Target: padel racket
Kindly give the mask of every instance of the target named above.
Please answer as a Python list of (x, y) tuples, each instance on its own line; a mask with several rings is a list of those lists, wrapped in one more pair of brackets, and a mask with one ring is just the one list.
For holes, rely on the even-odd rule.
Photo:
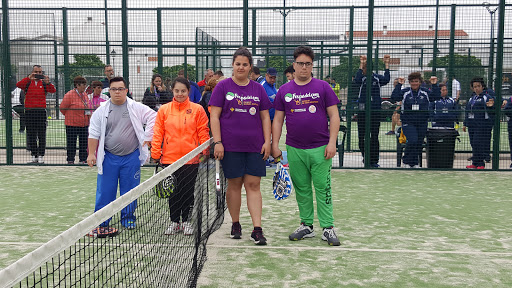
[(215, 174), (216, 180), (215, 178), (216, 190), (216, 195), (217, 205), (217, 209), (223, 209), (223, 199), (221, 191), (220, 171), (220, 162), (217, 158), (215, 161)]
[[(175, 187), (175, 179), (174, 175), (170, 175), (158, 183), (154, 189), (155, 195), (159, 198), (169, 198), (174, 191)], [(158, 163), (155, 168), (154, 175), (155, 175), (161, 171), (164, 167), (159, 163)]]
[(277, 161), (277, 166), (276, 171), (273, 178), (273, 193), (276, 200), (280, 200), (285, 199), (291, 194), (292, 190), (292, 184), (291, 179), (287, 170), (283, 166), (280, 161), (280, 156), (274, 160)]

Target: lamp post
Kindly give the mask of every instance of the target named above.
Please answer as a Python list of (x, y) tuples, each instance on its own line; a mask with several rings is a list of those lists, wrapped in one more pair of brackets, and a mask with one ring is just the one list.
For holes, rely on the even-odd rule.
[(490, 45), (489, 67), (488, 76), (488, 84), (489, 88), (493, 88), (494, 76), (493, 77), (494, 61), (494, 15), (498, 8), (499, 7), (497, 7), (493, 9), (490, 8), (491, 4), (487, 2), (483, 2), (482, 5), (485, 9), (486, 8), (490, 15), (491, 26)]
[(114, 69), (114, 73), (115, 73), (115, 69), (114, 62), (116, 54), (116, 51), (113, 49), (110, 53), (112, 57), (112, 68)]

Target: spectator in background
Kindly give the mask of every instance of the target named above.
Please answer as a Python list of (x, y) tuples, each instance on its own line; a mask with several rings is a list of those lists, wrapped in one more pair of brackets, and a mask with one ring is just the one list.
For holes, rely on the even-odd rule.
[(219, 78), (222, 77), (224, 76), (224, 74), (221, 70), (217, 70), (214, 74), (213, 77), (214, 78), (217, 80), (221, 79)]
[(110, 78), (111, 80), (114, 76), (114, 70), (112, 66), (108, 64), (104, 66), (104, 70), (105, 78), (101, 79), (100, 81), (102, 82), (103, 86), (103, 88), (109, 88), (110, 86)]
[[(401, 104), (399, 101), (397, 106), (396, 106), (392, 116), (392, 125), (391, 130), (386, 133), (386, 135), (397, 135), (397, 127), (401, 127), (402, 125), (400, 119), (400, 112)], [(395, 86), (398, 85), (398, 78), (395, 78), (393, 82), (393, 87), (397, 87)]]
[(293, 80), (294, 79), (294, 75), (295, 71), (294, 70), (293, 65), (291, 65), (285, 69), (284, 73), (283, 73), (286, 78), (288, 81), (289, 82)]
[(26, 128), (25, 119), (24, 103), (25, 99), (25, 92), (21, 89), (17, 87), (11, 92), (12, 100), (12, 109), (18, 114), (19, 118), (19, 122), (20, 126), (19, 131), (20, 134), (25, 133), (25, 126)]
[(259, 83), (260, 83), (265, 79), (263, 78), (265, 77), (261, 76), (260, 69), (257, 67), (253, 66), (252, 68), (252, 72), (250, 78), (250, 79)]
[(456, 79), (455, 75), (452, 75), (452, 95), (451, 97), (454, 101), (458, 102), (459, 100), (461, 89), (460, 82)]
[(261, 225), (262, 211), (262, 199), (260, 187), (262, 177), (266, 175), (265, 161), (270, 155), (271, 125), (268, 111), (272, 106), (262, 85), (248, 79), (253, 63), (252, 53), (246, 48), (242, 47), (234, 53), (232, 62), (233, 76), (218, 83), (214, 90), (209, 103), (211, 107), (211, 129), (214, 140), (214, 157), (222, 161), (222, 167), (228, 182), (226, 197), (228, 209), (232, 219), (231, 238), (240, 239), (242, 235), (242, 229), (240, 223), (240, 214), (242, 191), (244, 185), (246, 192), (247, 204), (254, 228), (251, 237), (256, 245), (266, 245), (266, 239), (263, 234)]
[(204, 74), (204, 79), (198, 82), (197, 84), (200, 90), (201, 95), (202, 94), (204, 90), (206, 85), (211, 78), (213, 77), (214, 73), (212, 69), (207, 69)]
[(208, 82), (203, 93), (201, 100), (199, 104), (202, 106), (205, 111), (207, 115), (208, 119), (210, 119), (210, 108), (208, 105), (211, 98), (211, 96), (215, 87), (220, 81), (214, 78), (213, 78), (208, 81)]
[(487, 141), (490, 141), (493, 124), (494, 108), (494, 97), (488, 94), (484, 80), (480, 77), (476, 77), (471, 80), (471, 86), (473, 93), (466, 106), (465, 113), (465, 118), (463, 127), (463, 131), (468, 132), (473, 152), (472, 159), (472, 165), (465, 166), (468, 169), (485, 169), (485, 159), (487, 155)]
[[(367, 61), (366, 56), (360, 56), (360, 66), (357, 72), (354, 80), (357, 85), (359, 85), (358, 106), (358, 117), (357, 115), (358, 130), (359, 148), (362, 154), (364, 161), (365, 134), (366, 130), (365, 125), (366, 120), (365, 113), (365, 109), (371, 109), (370, 138), (370, 166), (376, 168), (380, 167), (378, 163), (380, 147), (379, 139), (380, 123), (382, 119), (381, 104), (382, 100), (381, 95), (381, 87), (387, 85), (390, 80), (389, 64), (390, 60), (390, 55), (384, 55), (383, 62), (384, 60), (385, 67), (384, 76), (367, 70)], [(371, 97), (371, 103), (366, 103), (366, 97), (367, 81), (368, 77), (371, 77), (372, 84)]]
[(457, 120), (457, 106), (455, 100), (447, 96), (448, 94), (448, 90), (445, 84), (439, 84), (440, 90), (441, 98), (435, 101), (430, 103), (431, 116), (432, 126), (437, 127), (454, 128), (454, 124)]
[(88, 133), (89, 122), (94, 108), (85, 91), (87, 82), (86, 79), (81, 76), (76, 76), (73, 81), (75, 89), (69, 91), (65, 94), (60, 106), (61, 113), (65, 116), (67, 161), (68, 164), (74, 164), (76, 149), (77, 138), (78, 138), (79, 150), (79, 164), (86, 164), (87, 157)]
[[(179, 77), (171, 85), (174, 97), (173, 101), (162, 106), (158, 111), (155, 122), (154, 129), (154, 133), (151, 144), (151, 156), (155, 162), (159, 162), (165, 167), (175, 162), (203, 143), (209, 140), (208, 118), (203, 108), (199, 105), (190, 101), (189, 96), (190, 83), (187, 79)], [(184, 235), (191, 235), (195, 232), (189, 220), (194, 203), (194, 188), (198, 171), (199, 163), (199, 156), (196, 156), (173, 173), (175, 180), (175, 188), (168, 200), (170, 212), (171, 224), (165, 232), (166, 235), (173, 235), (182, 230)], [(180, 227), (180, 217), (182, 222)], [(212, 78), (208, 83), (214, 79)]]
[(510, 154), (511, 163), (509, 167), (511, 170), (512, 168), (512, 96), (511, 98), (504, 100), (503, 99), (504, 113), (508, 118), (508, 128), (507, 126), (508, 138), (509, 142)]
[(338, 98), (340, 101), (339, 105), (340, 104), (341, 104), (340, 87), (341, 86), (337, 83), (336, 82), (335, 78), (331, 78), (330, 83), (330, 85)]
[(27, 144), (32, 156), (32, 161), (28, 163), (44, 163), (44, 158), (46, 146), (47, 113), (46, 110), (46, 93), (56, 93), (54, 85), (50, 81), (48, 76), (43, 74), (42, 66), (38, 65), (34, 65), (31, 74), (17, 83), (16, 86), (25, 92), (25, 110), (27, 138)]
[(101, 81), (92, 81), (91, 84), (92, 89), (92, 93), (88, 95), (90, 101), (94, 110), (95, 110), (99, 107), (101, 103), (107, 101), (109, 97), (102, 93), (103, 87), (103, 85)]
[[(90, 167), (97, 165), (98, 170), (95, 212), (101, 209), (116, 199), (118, 188), (121, 196), (140, 184), (140, 168), (149, 158), (148, 145), (151, 143), (156, 112), (147, 106), (128, 98), (125, 80), (121, 77), (113, 77), (110, 83), (111, 99), (101, 106), (93, 113), (90, 121), (88, 145), (89, 150), (87, 162)], [(121, 210), (121, 225), (127, 229), (136, 229), (136, 217), (134, 213), (137, 204), (136, 200)], [(97, 228), (90, 232), (90, 237), (101, 237), (114, 236), (119, 232), (116, 228), (108, 226), (111, 219), (108, 219)]]
[(142, 99), (142, 103), (147, 106), (156, 111), (164, 104), (169, 103), (172, 99), (172, 94), (162, 82), (162, 76), (158, 74), (153, 74), (151, 82), (150, 87), (147, 88)]
[[(274, 67), (269, 67), (266, 72), (265, 76), (265, 80), (262, 81), (261, 84), (265, 90), (270, 101), (273, 105), (277, 92), (276, 83), (275, 85), (277, 75), (277, 71)], [(273, 121), (275, 112), (274, 108), (270, 108), (269, 111), (271, 122)]]
[(420, 86), (423, 80), (420, 72), (414, 72), (409, 74), (408, 79), (410, 88), (401, 89), (405, 81), (403, 77), (399, 77), (399, 82), (395, 87), (392, 93), (391, 98), (393, 102), (401, 102), (401, 113), (400, 117), (402, 124), (402, 130), (407, 139), (406, 145), (404, 153), (403, 162), (406, 168), (419, 168), (419, 157), (422, 152), (422, 146), (427, 130), (429, 115), (429, 109), (430, 103), (439, 99), (440, 95), (439, 87), (437, 84), (437, 77), (433, 76), (429, 79), (432, 86), (432, 90), (428, 90)]
[[(199, 103), (199, 102), (201, 99), (201, 94), (198, 84), (193, 81), (189, 80), (191, 88), (190, 87), (190, 91), (189, 100), (195, 103)], [(185, 77), (184, 73), (185, 74), (183, 69), (180, 69), (178, 73), (178, 77), (182, 77), (188, 79), (188, 77)]]

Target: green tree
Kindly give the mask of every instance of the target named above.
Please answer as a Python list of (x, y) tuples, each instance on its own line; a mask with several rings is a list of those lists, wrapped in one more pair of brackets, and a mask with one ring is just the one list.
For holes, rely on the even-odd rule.
[[(461, 99), (469, 99), (471, 94), (470, 83), (471, 79), (475, 77), (483, 77), (485, 80), (485, 68), (482, 64), (480, 59), (474, 56), (470, 56), (457, 54), (454, 54), (454, 64), (453, 71), (448, 71), (449, 67), (450, 59), (450, 55), (442, 56), (444, 57), (437, 58), (437, 68), (445, 68), (448, 73), (447, 77), (451, 78), (453, 74), (460, 83), (461, 87)], [(424, 75), (426, 79), (430, 78), (431, 72)], [(433, 59), (428, 64), (429, 68), (433, 66)]]
[[(352, 68), (349, 72), (349, 57), (344, 56), (340, 56), (340, 64), (332, 68), (330, 75), (330, 77), (336, 79), (336, 83), (339, 83), (341, 89), (349, 87), (352, 76), (355, 76), (359, 68), (360, 64), (359, 56), (353, 56), (352, 61)], [(385, 66), (383, 61), (379, 58), (379, 71), (384, 70)]]
[[(170, 66), (164, 66), (162, 75), (163, 79), (166, 83), (164, 84), (168, 85), (171, 80), (175, 79), (178, 75), (179, 70), (184, 70), (185, 64), (183, 63), (184, 64), (168, 67)], [(188, 64), (187, 65), (187, 75), (189, 80), (196, 81), (196, 77), (195, 66)], [(154, 74), (158, 74), (158, 67), (156, 67), (152, 70)]]
[[(292, 65), (292, 62), (286, 61), (286, 66), (283, 66), (283, 56), (270, 56), (268, 62), (268, 67), (272, 67), (276, 69), (277, 71), (284, 72), (284, 71), (288, 66)], [(263, 75), (265, 71), (262, 71), (262, 73)]]
[[(70, 73), (69, 80), (72, 85), (73, 79), (77, 76), (81, 76), (86, 78), (89, 83), (94, 80), (98, 80), (104, 76), (104, 65), (105, 65), (97, 55), (85, 54), (75, 54), (74, 57), (75, 62), (69, 65)], [(65, 68), (63, 64), (62, 66), (59, 66), (60, 73), (63, 73)], [(71, 86), (66, 88), (72, 88)]]

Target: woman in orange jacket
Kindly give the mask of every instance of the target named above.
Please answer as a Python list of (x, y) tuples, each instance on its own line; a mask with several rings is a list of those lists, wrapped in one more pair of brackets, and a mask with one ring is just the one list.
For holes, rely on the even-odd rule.
[(75, 159), (77, 137), (79, 144), (79, 164), (86, 164), (87, 157), (88, 133), (89, 122), (93, 110), (92, 105), (85, 90), (87, 82), (86, 79), (81, 76), (74, 77), (74, 89), (69, 91), (65, 94), (60, 106), (60, 111), (65, 117), (67, 152), (67, 164), (73, 164)]
[[(187, 79), (180, 77), (174, 80), (171, 86), (174, 96), (173, 101), (163, 105), (158, 111), (154, 127), (154, 133), (151, 145), (151, 156), (154, 161), (159, 161), (163, 166), (167, 166), (173, 163), (203, 143), (209, 140), (208, 118), (202, 106), (189, 100), (190, 83)], [(172, 222), (169, 228), (164, 233), (168, 235), (172, 235), (182, 231), (186, 235), (192, 235), (194, 231), (192, 226), (189, 221), (189, 217), (194, 203), (194, 189), (199, 163), (199, 157), (196, 157), (178, 169), (173, 175), (175, 179), (175, 188), (169, 199), (170, 216)], [(182, 225), (180, 225), (180, 217), (181, 215)]]

